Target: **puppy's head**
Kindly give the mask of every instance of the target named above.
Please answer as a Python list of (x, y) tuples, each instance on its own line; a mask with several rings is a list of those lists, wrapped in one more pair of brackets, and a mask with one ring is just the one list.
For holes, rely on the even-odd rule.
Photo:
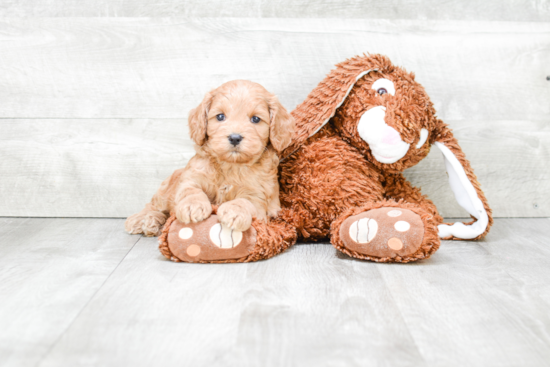
[(200, 105), (191, 111), (189, 117), (190, 136), (196, 144), (206, 148), (221, 161), (235, 163), (254, 163), (261, 155), (270, 143), (276, 151), (280, 152), (289, 145), (294, 131), (294, 121), (285, 108), (281, 105), (276, 96), (270, 93), (259, 84), (243, 80), (234, 80), (226, 83), (211, 92), (207, 93)]

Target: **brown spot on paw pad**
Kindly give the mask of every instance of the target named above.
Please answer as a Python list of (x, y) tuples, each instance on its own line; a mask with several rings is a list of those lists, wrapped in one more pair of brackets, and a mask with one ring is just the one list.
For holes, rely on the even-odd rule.
[(394, 250), (399, 250), (403, 248), (403, 243), (400, 239), (396, 238), (392, 238), (388, 240), (388, 247)]
[(200, 246), (195, 244), (192, 244), (187, 247), (186, 251), (188, 256), (194, 257), (198, 256), (200, 254), (201, 250)]
[(252, 227), (244, 232), (232, 230), (223, 226), (218, 222), (217, 215), (213, 215), (201, 222), (197, 223), (184, 224), (176, 220), (172, 223), (168, 233), (167, 241), (170, 249), (174, 255), (179, 259), (186, 262), (213, 261), (218, 261), (238, 259), (247, 256), (255, 245), (256, 239), (256, 230)]
[(361, 213), (357, 215), (351, 216), (342, 223), (339, 233), (344, 246), (350, 250), (369, 256), (384, 257), (406, 256), (415, 253), (421, 246), (424, 236), (424, 225), (419, 215), (408, 209), (396, 208), (378, 208)]

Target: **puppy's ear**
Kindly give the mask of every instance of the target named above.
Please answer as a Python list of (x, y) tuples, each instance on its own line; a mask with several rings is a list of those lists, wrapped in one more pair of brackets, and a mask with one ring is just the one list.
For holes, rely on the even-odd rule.
[(269, 99), (268, 102), (270, 114), (270, 140), (272, 145), (275, 149), (279, 153), (287, 147), (289, 146), (293, 137), (295, 126), (293, 117), (290, 114), (279, 101), (276, 96), (272, 95)]
[(199, 106), (189, 112), (188, 123), (191, 138), (197, 145), (202, 146), (205, 142), (207, 137), (206, 135), (208, 115), (208, 111), (210, 107), (213, 97), (213, 96), (210, 92), (205, 95), (203, 100)]

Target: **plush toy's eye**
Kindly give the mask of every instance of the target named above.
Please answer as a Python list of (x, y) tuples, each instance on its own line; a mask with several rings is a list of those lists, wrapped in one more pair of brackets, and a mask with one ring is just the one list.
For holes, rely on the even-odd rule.
[(224, 121), (225, 119), (225, 115), (223, 114), (220, 114), (216, 115), (217, 120), (220, 121)]
[(251, 119), (251, 122), (255, 123), (259, 123), (261, 120), (259, 117), (255, 116), (254, 115)]
[(373, 84), (371, 88), (377, 92), (380, 95), (386, 94), (395, 95), (395, 88), (393, 82), (387, 79), (383, 78), (376, 80)]

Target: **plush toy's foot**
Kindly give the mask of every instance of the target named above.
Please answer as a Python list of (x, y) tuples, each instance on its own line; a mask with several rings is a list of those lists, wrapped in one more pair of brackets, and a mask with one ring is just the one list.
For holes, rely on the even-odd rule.
[(380, 262), (409, 262), (427, 258), (439, 248), (440, 241), (438, 236), (437, 225), (432, 215), (414, 204), (387, 202), (372, 204), (362, 208), (357, 208), (347, 212), (333, 224), (332, 235), (332, 243), (339, 250), (353, 257)]
[(176, 262), (213, 263), (247, 262), (260, 260), (269, 258), (285, 250), (296, 242), (296, 230), (282, 221), (273, 220), (268, 224), (262, 221), (253, 220), (252, 227), (243, 232), (232, 230), (220, 224), (216, 215), (212, 215), (207, 219), (198, 223), (184, 224), (176, 220), (174, 216), (170, 217), (166, 223), (159, 241), (159, 248), (162, 254), (169, 259)]

